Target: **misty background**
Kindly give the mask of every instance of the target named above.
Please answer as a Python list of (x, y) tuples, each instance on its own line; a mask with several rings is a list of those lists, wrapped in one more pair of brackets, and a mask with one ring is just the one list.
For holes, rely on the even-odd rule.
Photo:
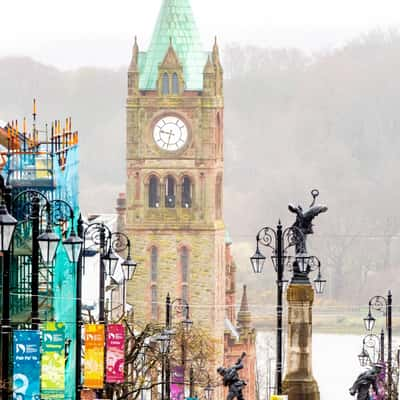
[[(238, 267), (239, 281), (260, 289), (250, 302), (275, 303), (275, 275), (270, 264), (266, 265), (263, 277), (255, 277), (248, 262), (255, 249), (255, 234), (264, 225), (275, 226), (280, 218), (284, 225), (292, 224), (295, 216), (286, 209), (289, 202), (307, 207), (311, 202), (310, 190), (317, 188), (321, 191), (319, 202), (329, 207), (328, 213), (320, 215), (315, 221), (315, 235), (310, 238), (310, 252), (321, 259), (323, 276), (328, 279), (328, 292), (323, 301), (336, 304), (366, 304), (370, 296), (383, 293), (388, 287), (393, 289), (395, 298), (400, 279), (397, 269), (400, 259), (400, 188), (399, 160), (400, 142), (400, 34), (397, 30), (383, 31), (376, 30), (348, 42), (340, 47), (311, 53), (303, 49), (271, 47), (247, 44), (225, 44), (222, 49), (225, 77), (225, 221), (234, 243), (233, 249)], [(39, 125), (72, 115), (72, 127), (80, 132), (80, 153), (81, 205), (85, 213), (114, 212), (115, 199), (125, 186), (125, 103), (127, 88), (127, 68), (131, 51), (126, 49), (126, 67), (108, 69), (92, 67), (64, 70), (24, 57), (0, 57), (0, 119), (6, 121), (30, 116), (32, 99), (37, 97)]]

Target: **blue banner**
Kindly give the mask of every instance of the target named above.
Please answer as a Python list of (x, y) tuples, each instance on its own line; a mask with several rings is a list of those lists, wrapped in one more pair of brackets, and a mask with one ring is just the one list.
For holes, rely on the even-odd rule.
[(18, 400), (40, 400), (40, 336), (39, 331), (25, 331), (19, 330), (13, 332), (13, 399)]

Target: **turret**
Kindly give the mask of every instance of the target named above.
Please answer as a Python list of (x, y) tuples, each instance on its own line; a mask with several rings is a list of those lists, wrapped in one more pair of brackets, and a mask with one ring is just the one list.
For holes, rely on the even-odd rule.
[(247, 294), (247, 287), (245, 284), (243, 287), (243, 291), (240, 310), (238, 314), (238, 319), (237, 319), (239, 330), (240, 328), (241, 333), (245, 330), (251, 330), (252, 328), (252, 324), (251, 313), (249, 310)]
[(128, 96), (137, 96), (139, 92), (139, 71), (138, 64), (139, 50), (136, 35), (135, 38), (132, 54), (132, 57), (130, 65), (128, 71)]
[(223, 69), (220, 60), (218, 42), (217, 44), (217, 39), (215, 36), (215, 40), (212, 53), (212, 60), (216, 75), (216, 95), (221, 96), (223, 93)]
[(215, 91), (216, 77), (215, 70), (210, 56), (208, 56), (206, 64), (204, 68), (203, 75), (203, 92), (205, 96), (213, 96), (215, 95)]

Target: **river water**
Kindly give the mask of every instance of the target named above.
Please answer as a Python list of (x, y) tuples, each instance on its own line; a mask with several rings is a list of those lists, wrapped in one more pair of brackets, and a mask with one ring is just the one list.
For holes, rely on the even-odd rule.
[[(360, 367), (357, 356), (360, 352), (362, 347), (362, 335), (313, 334), (313, 372), (319, 386), (321, 400), (342, 400), (354, 398), (349, 395), (349, 389), (360, 372), (363, 372), (364, 368)], [(274, 333), (260, 332), (257, 335), (257, 354), (258, 374), (261, 392), (261, 400), (267, 399), (268, 387), (274, 385), (273, 379), (275, 362), (275, 337)], [(400, 342), (399, 338), (394, 338), (393, 343), (393, 349), (397, 349)]]

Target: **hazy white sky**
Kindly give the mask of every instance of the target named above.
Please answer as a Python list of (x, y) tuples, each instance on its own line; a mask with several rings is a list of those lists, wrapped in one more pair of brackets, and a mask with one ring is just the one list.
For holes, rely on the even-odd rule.
[[(77, 67), (82, 65), (117, 66), (128, 64), (132, 39), (135, 33), (143, 50), (148, 44), (162, 0), (35, 0), (0, 0), (1, 19), (0, 56), (15, 55), (26, 55), (43, 62), (65, 68)], [(400, 27), (400, 0), (395, 0), (190, 0), (205, 46), (210, 47), (215, 33), (222, 44), (232, 42), (249, 43), (265, 46), (299, 47), (310, 51), (338, 46), (358, 35), (369, 30), (379, 28), (383, 29)]]

